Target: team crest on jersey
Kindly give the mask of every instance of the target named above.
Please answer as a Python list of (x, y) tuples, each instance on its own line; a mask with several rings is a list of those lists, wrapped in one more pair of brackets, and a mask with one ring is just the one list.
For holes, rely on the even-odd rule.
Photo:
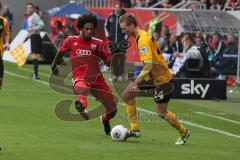
[(91, 47), (94, 51), (97, 47), (97, 45), (95, 44), (91, 44)]
[(142, 54), (145, 55), (147, 53), (147, 49), (148, 48), (144, 47), (140, 49)]
[(0, 24), (0, 30), (4, 29), (3, 28), (2, 24), (1, 26)]
[(79, 44), (76, 42), (72, 45), (77, 46)]

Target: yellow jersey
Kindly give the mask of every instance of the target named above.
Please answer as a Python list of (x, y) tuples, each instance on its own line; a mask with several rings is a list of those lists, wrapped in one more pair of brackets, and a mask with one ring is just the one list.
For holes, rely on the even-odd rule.
[(3, 54), (3, 50), (4, 36), (10, 36), (10, 33), (8, 24), (8, 20), (0, 16), (0, 54), (2, 58)]
[(151, 35), (147, 32), (143, 30), (138, 30), (137, 33), (136, 41), (138, 48), (139, 51), (138, 51), (140, 59), (144, 64), (145, 59), (146, 60), (152, 59), (152, 62), (153, 66), (148, 76), (144, 79), (145, 81), (152, 80), (153, 80), (154, 84), (157, 85), (167, 82), (169, 82), (172, 78), (172, 76), (169, 69), (167, 64), (162, 55), (162, 52), (161, 52), (157, 43)]

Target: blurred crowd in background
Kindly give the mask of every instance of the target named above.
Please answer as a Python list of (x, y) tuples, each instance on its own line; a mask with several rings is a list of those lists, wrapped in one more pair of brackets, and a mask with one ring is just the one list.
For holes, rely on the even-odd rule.
[[(187, 1), (185, 0), (145, 0), (119, 0), (119, 1), (123, 6), (127, 8), (136, 7), (150, 7), (152, 6), (160, 8), (171, 8), (175, 6), (177, 4), (183, 1)], [(240, 8), (240, 1), (238, 0), (192, 0), (188, 2), (194, 2), (194, 4), (198, 4), (199, 7), (200, 5), (202, 9), (217, 10), (239, 10)]]
[[(160, 17), (158, 11), (152, 11), (152, 19), (149, 24), (149, 32), (158, 43), (170, 68), (172, 68), (177, 58), (183, 54), (187, 54), (190, 48), (195, 45), (199, 46), (204, 51), (201, 55), (205, 74), (200, 77), (207, 78), (220, 78), (223, 73), (226, 66), (227, 65), (230, 69), (236, 67), (232, 64), (225, 64), (225, 58), (236, 58), (238, 51), (238, 36), (234, 34), (224, 34), (216, 32), (215, 33), (207, 34), (200, 31), (188, 32), (183, 32), (179, 35), (170, 31), (169, 26), (163, 25)], [(116, 28), (117, 26), (109, 21), (109, 16), (116, 18), (127, 12), (124, 8), (141, 7), (150, 7), (152, 6), (162, 8), (171, 8), (183, 1), (180, 0), (167, 0), (159, 2), (158, 0), (119, 0), (119, 3), (115, 5), (112, 14), (107, 17), (106, 20), (105, 30), (108, 31), (104, 33), (110, 42), (118, 43), (125, 39), (121, 32), (120, 27)], [(51, 27), (50, 38), (56, 47), (60, 47), (65, 38), (69, 36), (75, 35), (79, 32), (71, 21), (67, 19), (66, 23), (64, 24), (60, 21), (55, 21)], [(240, 0), (198, 0), (190, 2), (196, 2), (200, 5), (202, 9), (217, 10), (239, 10)], [(11, 29), (13, 25), (13, 15), (7, 5), (0, 5), (2, 9), (0, 15), (8, 19), (9, 23), (9, 28)], [(122, 81), (122, 75), (124, 71), (120, 68), (119, 72), (119, 65), (124, 66), (124, 58), (119, 57), (116, 59), (122, 59), (121, 62), (116, 61), (115, 72), (118, 75), (111, 77), (110, 81), (117, 80)], [(189, 75), (184, 73), (188, 68), (182, 66), (182, 73), (174, 76), (181, 77), (194, 77), (193, 75)], [(28, 27), (26, 22), (27, 22), (28, 15), (23, 15), (22, 29), (26, 29)], [(39, 7), (36, 5), (36, 13), (43, 19), (45, 19)], [(122, 54), (126, 54), (126, 48), (123, 50), (120, 49)], [(111, 38), (109, 32), (113, 34)], [(202, 67), (199, 63), (198, 67)], [(119, 39), (115, 37), (122, 37)]]

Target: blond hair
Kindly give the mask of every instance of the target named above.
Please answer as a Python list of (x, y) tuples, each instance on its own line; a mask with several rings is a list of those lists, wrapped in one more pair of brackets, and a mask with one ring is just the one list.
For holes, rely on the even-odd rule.
[(131, 26), (129, 25), (133, 24), (136, 26), (137, 26), (137, 22), (135, 18), (132, 14), (128, 13), (127, 13), (123, 15), (122, 15), (119, 20), (119, 23), (126, 23), (127, 26)]

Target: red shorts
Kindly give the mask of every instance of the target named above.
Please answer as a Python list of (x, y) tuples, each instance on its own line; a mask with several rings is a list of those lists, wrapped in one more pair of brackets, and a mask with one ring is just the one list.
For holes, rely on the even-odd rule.
[(104, 107), (108, 109), (109, 108), (116, 107), (116, 103), (114, 97), (110, 88), (106, 82), (105, 81), (104, 77), (101, 75), (99, 75), (97, 79), (94, 83), (89, 83), (85, 82), (82, 80), (78, 80), (74, 82), (73, 86), (74, 92), (78, 95), (86, 95), (90, 93), (99, 101), (104, 105)]

